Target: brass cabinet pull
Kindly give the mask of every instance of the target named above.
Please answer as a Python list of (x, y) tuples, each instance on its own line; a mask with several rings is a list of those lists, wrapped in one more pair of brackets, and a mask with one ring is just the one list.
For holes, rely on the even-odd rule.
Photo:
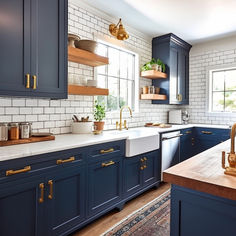
[(60, 159), (58, 159), (56, 163), (59, 164), (61, 164), (74, 161), (75, 159), (75, 157), (71, 157), (69, 158), (64, 160)]
[(182, 100), (182, 94), (178, 94), (177, 96), (177, 100), (181, 102)]
[(33, 80), (33, 89), (35, 90), (37, 87), (37, 76), (35, 75), (32, 76)]
[(48, 181), (49, 189), (49, 193), (48, 197), (49, 199), (53, 199), (53, 181), (51, 180)]
[(148, 167), (146, 166), (145, 164), (143, 167), (144, 169)]
[(142, 166), (141, 165), (140, 170), (143, 170), (145, 168)]
[(142, 158), (139, 160), (142, 162), (144, 162), (144, 159)]
[(44, 201), (44, 183), (40, 183), (39, 186), (40, 190), (40, 194), (39, 203), (43, 203)]
[(26, 88), (29, 89), (30, 87), (30, 74), (26, 74)]
[(7, 170), (6, 172), (6, 176), (14, 175), (17, 174), (27, 172), (31, 170), (31, 166), (27, 166), (22, 169), (16, 170)]
[(191, 132), (193, 131), (187, 131), (184, 133), (189, 134), (193, 133)]
[(114, 150), (114, 148), (111, 148), (107, 150), (100, 150), (100, 152), (101, 154), (113, 152)]
[(201, 133), (206, 134), (212, 134), (212, 132), (208, 131), (201, 131)]
[(116, 164), (115, 163), (114, 161), (110, 161), (106, 163), (102, 163), (102, 167), (106, 167), (112, 165)]

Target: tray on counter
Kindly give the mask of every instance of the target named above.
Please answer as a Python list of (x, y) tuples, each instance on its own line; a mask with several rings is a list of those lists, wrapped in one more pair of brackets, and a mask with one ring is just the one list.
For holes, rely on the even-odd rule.
[(5, 141), (0, 141), (0, 147), (3, 146), (7, 146), (21, 144), (32, 143), (37, 142), (48, 141), (55, 140), (55, 136), (51, 135), (50, 136), (38, 137), (33, 137), (26, 139), (11, 140)]

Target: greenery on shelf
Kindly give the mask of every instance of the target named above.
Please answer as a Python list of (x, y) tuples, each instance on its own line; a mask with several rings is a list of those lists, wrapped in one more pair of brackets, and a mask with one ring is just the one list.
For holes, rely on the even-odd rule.
[(105, 117), (106, 116), (105, 111), (105, 106), (101, 104), (98, 104), (98, 102), (96, 99), (95, 104), (94, 115), (94, 119), (97, 121), (102, 121)]
[(165, 74), (166, 69), (165, 64), (159, 59), (152, 58), (152, 60), (146, 63), (141, 67), (141, 71), (153, 70), (152, 69), (152, 65), (155, 65), (156, 64), (161, 66), (162, 70), (162, 72), (164, 72)]

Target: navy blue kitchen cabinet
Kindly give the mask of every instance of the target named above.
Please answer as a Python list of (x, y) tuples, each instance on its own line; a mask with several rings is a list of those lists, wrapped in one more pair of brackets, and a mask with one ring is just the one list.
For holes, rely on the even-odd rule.
[(5, 96), (13, 96), (59, 98), (67, 98), (67, 4), (67, 0), (54, 0), (50, 1), (44, 0), (16, 0), (10, 1), (4, 0), (0, 2), (0, 15), (6, 16), (0, 26), (1, 35), (0, 44), (0, 95)]
[(195, 155), (196, 154), (195, 149), (195, 140), (193, 128), (190, 128), (186, 129), (180, 130), (180, 132), (182, 136), (180, 136), (180, 162), (181, 162)]
[(124, 159), (124, 163), (123, 186), (124, 189), (123, 192), (125, 198), (133, 195), (138, 192), (143, 190), (146, 187), (154, 185), (158, 185), (160, 181), (161, 167), (161, 163), (159, 150), (158, 150), (147, 153), (146, 153), (132, 157), (128, 157)]
[(231, 236), (235, 235), (236, 207), (235, 201), (215, 196), (197, 191), (192, 190), (178, 186), (172, 184), (171, 195), (171, 236), (210, 236), (208, 235), (220, 236), (224, 235)]
[(153, 80), (152, 84), (157, 87), (160, 87), (160, 93), (167, 95), (167, 100), (162, 101), (156, 100), (151, 101), (154, 104), (189, 104), (189, 52), (192, 46), (172, 33), (161, 36), (152, 39), (152, 57), (161, 59), (166, 65), (166, 72), (169, 78), (165, 79)]

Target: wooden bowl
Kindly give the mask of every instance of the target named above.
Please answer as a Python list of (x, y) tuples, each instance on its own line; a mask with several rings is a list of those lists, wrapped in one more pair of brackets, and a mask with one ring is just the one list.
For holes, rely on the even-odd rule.
[(97, 49), (98, 43), (96, 41), (92, 40), (78, 40), (80, 41), (76, 41), (75, 44), (76, 48), (77, 48), (88, 51), (94, 53), (96, 52), (96, 47)]
[(72, 34), (68, 34), (68, 46), (74, 47), (75, 48), (76, 47), (75, 44), (77, 42), (81, 39), (80, 38), (78, 35)]

